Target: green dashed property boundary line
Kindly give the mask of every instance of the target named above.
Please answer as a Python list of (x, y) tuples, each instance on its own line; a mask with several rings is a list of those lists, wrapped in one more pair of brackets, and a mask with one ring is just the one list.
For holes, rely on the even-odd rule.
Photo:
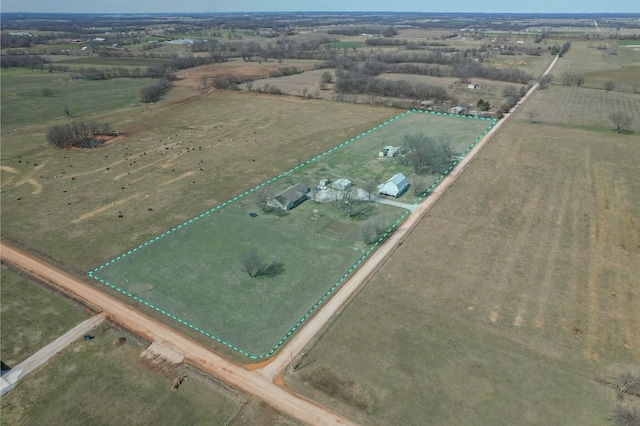
[(396, 221), (349, 269), (297, 322), (269, 352), (258, 355), (249, 353), (220, 338), (215, 336), (196, 326), (147, 301), (132, 294), (126, 290), (112, 284), (96, 275), (101, 270), (157, 241), (166, 236), (234, 202), (267, 185), (272, 183), (317, 160), (385, 126), (394, 122), (411, 113), (421, 113), (467, 119), (476, 119), (492, 121), (487, 128), (466, 149), (434, 182), (414, 203), (412, 207), (421, 202), (475, 145), (495, 124), (497, 120), (482, 117), (451, 114), (439, 112), (411, 109), (388, 120), (310, 159), (273, 178), (268, 180), (205, 212), (174, 227), (88, 272), (88, 275), (97, 281), (159, 313), (233, 350), (254, 360), (267, 358), (273, 354), (321, 305), (358, 267), (411, 212), (407, 209)]

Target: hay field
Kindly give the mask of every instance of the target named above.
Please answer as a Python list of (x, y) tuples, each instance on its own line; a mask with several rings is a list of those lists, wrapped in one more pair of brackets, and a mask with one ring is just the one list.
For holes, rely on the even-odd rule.
[(533, 122), (537, 123), (576, 127), (594, 130), (600, 130), (606, 133), (612, 132), (613, 126), (609, 116), (613, 111), (624, 111), (632, 117), (633, 121), (629, 130), (640, 131), (640, 94), (615, 92), (608, 93), (604, 90), (585, 87), (559, 86), (554, 86), (551, 90), (545, 89), (538, 92), (527, 105), (526, 114), (533, 113)]
[[(365, 423), (382, 424), (604, 424), (615, 402), (615, 393), (595, 381), (614, 376), (625, 366), (637, 365), (640, 354), (640, 287), (636, 284), (640, 271), (640, 170), (637, 160), (640, 150), (640, 139), (635, 135), (622, 135), (528, 122), (523, 110), (507, 124), (336, 321), (305, 351), (308, 364), (286, 378), (292, 389)], [(326, 379), (350, 383), (363, 405), (341, 397)]]

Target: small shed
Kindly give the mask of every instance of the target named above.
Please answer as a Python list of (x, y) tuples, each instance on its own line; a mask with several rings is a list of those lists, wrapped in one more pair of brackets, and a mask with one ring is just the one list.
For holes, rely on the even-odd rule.
[(409, 184), (406, 178), (401, 172), (395, 175), (385, 183), (379, 186), (378, 190), (380, 195), (386, 195), (396, 197), (396, 198), (402, 195), (408, 188)]
[(279, 208), (286, 211), (294, 208), (307, 199), (307, 193), (309, 192), (309, 188), (303, 183), (299, 183), (294, 185), (293, 185), (277, 194), (267, 202), (267, 205)]
[(349, 179), (342, 178), (333, 182), (331, 186), (335, 189), (341, 190), (345, 190), (351, 187), (352, 183)]

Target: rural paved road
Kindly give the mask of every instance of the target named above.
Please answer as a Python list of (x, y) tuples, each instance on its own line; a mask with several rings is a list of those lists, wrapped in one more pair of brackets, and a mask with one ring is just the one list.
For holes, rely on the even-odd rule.
[[(294, 355), (299, 354), (330, 319), (343, 308), (345, 304), (381, 266), (408, 234), (429, 211), (504, 123), (512, 116), (513, 112), (495, 124), (489, 131), (441, 182), (425, 200), (413, 208), (411, 213), (388, 239), (369, 258), (356, 272), (294, 336), (277, 356), (266, 362), (255, 366), (254, 372), (234, 364), (218, 356), (208, 348), (188, 338), (172, 328), (143, 314), (130, 306), (61, 270), (35, 257), (0, 241), (0, 255), (3, 261), (10, 263), (38, 278), (50, 283), (64, 292), (74, 295), (89, 306), (97, 307), (114, 321), (150, 341), (162, 341), (185, 355), (186, 361), (219, 379), (259, 398), (281, 411), (303, 422), (315, 425), (353, 423), (314, 402), (289, 392), (283, 388), (274, 384)], [(536, 89), (535, 84), (515, 107), (513, 111), (520, 107)], [(557, 56), (543, 74), (548, 74), (557, 61)]]
[(10, 372), (2, 377), (0, 384), (0, 395), (3, 395), (13, 388), (14, 384), (21, 379), (47, 362), (52, 357), (62, 351), (72, 343), (100, 324), (105, 318), (105, 314), (99, 314), (88, 319), (82, 322), (35, 353), (24, 361), (12, 368)]

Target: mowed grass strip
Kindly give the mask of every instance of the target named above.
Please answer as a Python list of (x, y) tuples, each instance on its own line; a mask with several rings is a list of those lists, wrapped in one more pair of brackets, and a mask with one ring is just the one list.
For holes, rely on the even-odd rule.
[(0, 298), (2, 302), (0, 310), (1, 324), (0, 349), (2, 361), (12, 367), (25, 359), (60, 336), (89, 316), (81, 307), (65, 299), (54, 291), (43, 286), (31, 280), (5, 265), (1, 266), (1, 275)]
[[(636, 365), (640, 352), (640, 322), (638, 277), (640, 273), (640, 175), (637, 163), (638, 137), (509, 122), (494, 139), (364, 289), (314, 345), (304, 350), (308, 364), (286, 379), (292, 388), (359, 421), (377, 424), (534, 424), (545, 423), (598, 424), (606, 421), (614, 402), (613, 393), (595, 381), (624, 365)], [(369, 410), (360, 410), (321, 390), (327, 386), (314, 383), (314, 370), (323, 368), (351, 381), (372, 404)]]
[[(270, 355), (289, 334), (301, 325), (300, 321), (322, 301), (362, 259), (370, 248), (363, 243), (359, 230), (361, 220), (345, 217), (328, 204), (308, 202), (286, 214), (263, 215), (251, 193), (247, 190), (222, 209), (211, 210), (177, 226), (93, 271), (93, 276), (110, 287), (162, 312), (168, 317), (212, 335), (219, 342), (249, 355)], [(330, 177), (332, 181), (344, 177), (364, 182), (382, 169), (383, 182), (401, 169), (407, 174), (407, 167), (378, 157), (379, 148), (391, 143), (399, 146), (403, 134), (422, 132), (438, 139), (447, 136), (461, 153), (492, 121), (412, 112), (398, 115), (368, 131), (349, 139), (326, 152), (272, 180), (263, 189), (274, 193), (300, 181), (310, 186), (321, 177)], [(253, 246), (267, 262), (283, 262), (285, 272), (275, 278), (250, 279), (241, 267), (241, 259)], [(396, 219), (401, 219), (405, 209), (371, 206), (379, 214), (384, 214), (391, 226)], [(403, 196), (402, 202), (415, 202), (416, 196)], [(379, 163), (378, 170), (369, 170), (371, 161)], [(315, 215), (321, 219), (310, 220)]]

